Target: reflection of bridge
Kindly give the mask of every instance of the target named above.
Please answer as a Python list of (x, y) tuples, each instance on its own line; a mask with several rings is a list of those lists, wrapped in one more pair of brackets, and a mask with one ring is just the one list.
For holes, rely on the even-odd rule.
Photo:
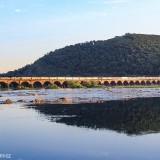
[(98, 84), (103, 84), (107, 86), (114, 86), (119, 85), (119, 86), (123, 85), (127, 86), (128, 85), (149, 85), (153, 84), (156, 85), (156, 84), (160, 85), (160, 77), (1, 77), (0, 80), (0, 87), (2, 88), (6, 88), (11, 87), (15, 88), (21, 85), (25, 87), (32, 87), (37, 88), (47, 86), (50, 84), (54, 84), (53, 83), (61, 87), (66, 87), (67, 81), (78, 81), (81, 83), (89, 81), (97, 81), (100, 83)]

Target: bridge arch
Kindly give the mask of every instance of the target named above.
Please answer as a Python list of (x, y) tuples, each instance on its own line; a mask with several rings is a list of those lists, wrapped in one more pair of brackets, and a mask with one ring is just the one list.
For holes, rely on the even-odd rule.
[(9, 88), (13, 89), (17, 89), (19, 85), (19, 83), (14, 81), (9, 84)]
[(153, 82), (147, 81), (146, 80), (146, 85), (151, 85), (152, 83)]
[(33, 87), (36, 88), (43, 88), (43, 86), (41, 82), (37, 81), (33, 83)]
[(5, 89), (9, 87), (7, 83), (3, 82), (0, 82), (0, 89)]
[(46, 83), (45, 81), (43, 85), (45, 89), (47, 86), (48, 88), (51, 84), (51, 82), (50, 81), (46, 81)]
[(157, 81), (157, 84), (160, 85), (160, 81)]
[(55, 84), (59, 87), (63, 87), (62, 86), (61, 82), (57, 81), (55, 81), (54, 84)]
[(89, 81), (82, 81), (79, 83), (83, 86), (87, 86), (92, 83), (89, 83)]
[(31, 84), (29, 82), (25, 81), (21, 83), (21, 87), (22, 86), (26, 88), (30, 88), (31, 86)]
[(129, 84), (130, 85), (132, 86), (135, 85), (134, 81), (130, 81)]
[(146, 85), (146, 82), (145, 81), (141, 81), (141, 85)]
[(125, 81), (123, 82), (124, 86), (128, 86), (129, 84), (129, 82), (127, 81)]
[(123, 85), (122, 81), (118, 81), (117, 84), (118, 86), (122, 86)]
[(105, 81), (104, 84), (106, 86), (110, 86), (110, 83), (107, 81)]
[(156, 81), (152, 81), (152, 84), (155, 85), (158, 83)]
[(137, 81), (136, 80), (135, 85), (140, 85), (140, 83), (141, 82)]
[(112, 86), (116, 86), (117, 85), (115, 81), (111, 81), (110, 84)]

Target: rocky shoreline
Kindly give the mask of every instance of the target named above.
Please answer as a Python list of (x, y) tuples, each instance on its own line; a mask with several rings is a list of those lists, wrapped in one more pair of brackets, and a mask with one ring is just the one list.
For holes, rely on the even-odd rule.
[(140, 89), (88, 89), (60, 90), (56, 90), (44, 91), (46, 90), (38, 91), (19, 91), (1, 92), (0, 95), (0, 104), (14, 104), (18, 103), (25, 104), (68, 104), (89, 103), (104, 103), (105, 101), (116, 100), (125, 100), (137, 98), (154, 97), (160, 97), (160, 89), (142, 89), (138, 88)]
[(19, 100), (15, 102), (11, 99), (7, 99), (6, 101), (0, 103), (1, 104), (9, 104), (20, 103), (35, 104), (72, 104), (87, 103), (103, 103), (107, 101), (98, 99), (89, 98), (91, 99), (79, 98), (72, 99), (68, 98), (62, 97), (56, 100), (51, 100), (49, 101), (42, 98), (37, 98), (32, 101), (28, 102), (27, 102), (24, 100)]

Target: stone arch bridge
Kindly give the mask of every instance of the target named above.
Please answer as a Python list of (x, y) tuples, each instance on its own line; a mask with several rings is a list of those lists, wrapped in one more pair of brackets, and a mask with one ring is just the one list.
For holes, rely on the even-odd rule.
[(156, 85), (160, 85), (160, 77), (0, 77), (0, 88), (15, 88), (20, 85), (26, 87), (42, 88), (50, 84), (54, 84), (53, 83), (59, 86), (59, 87), (66, 88), (67, 86), (67, 82), (70, 81), (78, 81), (81, 83), (89, 81), (98, 81), (99, 84), (102, 84), (108, 86), (114, 86), (119, 85), (117, 86), (126, 85), (124, 86), (131, 85), (152, 85), (152, 84)]

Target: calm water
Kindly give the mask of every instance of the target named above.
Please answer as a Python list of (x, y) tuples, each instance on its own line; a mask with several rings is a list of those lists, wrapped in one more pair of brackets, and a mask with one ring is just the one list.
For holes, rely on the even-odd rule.
[(160, 160), (160, 155), (159, 151), (160, 145), (160, 98), (139, 98), (141, 99), (136, 99), (124, 101), (119, 100), (117, 101), (109, 101), (102, 104), (74, 104), (52, 105), (28, 106), (25, 104), (21, 104), (17, 103), (9, 105), (0, 105), (0, 154), (11, 154), (12, 160), (76, 160), (135, 160)]

